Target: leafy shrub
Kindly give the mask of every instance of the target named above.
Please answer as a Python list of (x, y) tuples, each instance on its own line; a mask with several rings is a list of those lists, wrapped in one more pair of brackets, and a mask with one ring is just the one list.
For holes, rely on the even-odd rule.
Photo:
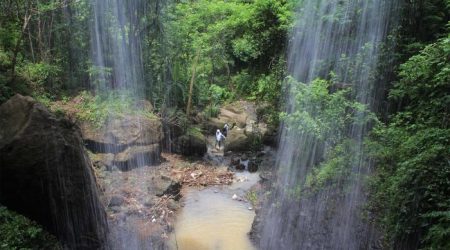
[(289, 114), (283, 113), (280, 115), (285, 122), (287, 129), (295, 131), (297, 133), (305, 133), (313, 136), (320, 140), (327, 140), (331, 145), (335, 145), (345, 138), (345, 129), (354, 124), (358, 124), (362, 125), (371, 122), (376, 121), (376, 116), (368, 111), (365, 105), (355, 101), (350, 100), (351, 88), (344, 89), (331, 93), (329, 89), (331, 82), (321, 79), (317, 79), (309, 84), (300, 83), (289, 77), (287, 81), (291, 88), (291, 92), (294, 97), (296, 109)]
[[(353, 167), (359, 165), (361, 160), (360, 145), (357, 141), (353, 139), (349, 128), (369, 125), (377, 122), (376, 116), (368, 110), (366, 106), (352, 99), (352, 89), (348, 88), (331, 91), (332, 81), (317, 79), (308, 84), (298, 82), (290, 77), (286, 82), (295, 103), (291, 104), (295, 108), (288, 113), (282, 113), (281, 117), (286, 129), (290, 131), (288, 140), (295, 144), (299, 137), (311, 137), (318, 146), (314, 149), (319, 157), (312, 159), (308, 166), (311, 170), (307, 172), (306, 176), (298, 176), (305, 180), (289, 190), (290, 197), (297, 199), (301, 197), (310, 198), (324, 190), (341, 190), (341, 192), (333, 192), (338, 195), (345, 195), (346, 188), (350, 182), (360, 175)], [(296, 152), (301, 155), (305, 152)]]
[(71, 100), (64, 96), (61, 101), (57, 103), (53, 102), (44, 95), (37, 99), (45, 104), (48, 102), (52, 109), (55, 113), (68, 112), (78, 120), (87, 122), (97, 127), (102, 127), (108, 119), (119, 117), (126, 115), (138, 115), (153, 119), (157, 117), (152, 111), (142, 107), (142, 103), (130, 94), (119, 91), (107, 92), (109, 93), (94, 96), (89, 91), (83, 91)]
[(52, 64), (43, 62), (37, 63), (25, 63), (18, 68), (18, 74), (21, 79), (26, 82), (27, 85), (33, 95), (41, 95), (45, 93), (50, 90), (54, 91), (59, 89), (59, 85), (52, 85), (53, 82), (58, 82), (58, 77), (61, 73), (61, 69), (57, 66)]
[(219, 116), (220, 110), (219, 106), (215, 105), (208, 105), (204, 111), (203, 113), (205, 118), (210, 118)]
[(249, 140), (249, 144), (248, 146), (250, 151), (256, 152), (259, 151), (263, 147), (262, 138), (260, 133), (255, 132), (247, 135)]
[(321, 189), (326, 186), (336, 188), (339, 183), (339, 180), (343, 179), (343, 177), (352, 178), (351, 168), (353, 163), (354, 163), (359, 159), (360, 155), (355, 147), (357, 144), (354, 140), (348, 139), (343, 141), (327, 152), (325, 157), (325, 161), (314, 167), (312, 171), (307, 175), (305, 185), (305, 191), (311, 192), (313, 193)]
[(246, 199), (254, 206), (256, 206), (257, 205), (259, 200), (258, 193), (256, 192), (257, 191), (251, 190), (246, 193)]
[(204, 137), (202, 131), (202, 129), (198, 127), (194, 126), (189, 126), (186, 130), (186, 135), (188, 135), (199, 138), (203, 138)]
[(378, 162), (376, 172), (371, 182), (372, 195), (370, 208), (379, 215), (379, 221), (385, 231), (389, 247), (396, 249), (448, 249), (450, 245), (450, 208), (450, 158), (450, 141), (449, 116), (448, 108), (450, 104), (449, 92), (450, 88), (450, 36), (426, 47), (419, 53), (400, 66), (399, 80), (390, 92), (390, 99), (402, 104), (402, 110), (393, 116), (388, 126), (377, 126), (372, 135), (372, 140), (367, 144), (374, 159)]
[(62, 249), (55, 237), (47, 232), (40, 226), (36, 223), (23, 216), (11, 211), (0, 205), (0, 249), (9, 249), (13, 250), (18, 249), (24, 250), (29, 249)]

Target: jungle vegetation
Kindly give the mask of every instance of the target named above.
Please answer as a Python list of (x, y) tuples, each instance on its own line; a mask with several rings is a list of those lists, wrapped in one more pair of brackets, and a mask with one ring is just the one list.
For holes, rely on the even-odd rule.
[[(214, 114), (223, 103), (244, 99), (269, 104), (263, 117), (277, 126), (280, 119), (288, 124), (297, 124), (292, 129), (313, 130), (319, 138), (326, 136), (330, 128), (344, 130), (348, 122), (346, 112), (349, 108), (364, 110), (359, 104), (348, 100), (347, 90), (332, 91), (333, 79), (331, 71), (329, 79), (316, 79), (312, 84), (303, 84), (296, 89), (299, 103), (309, 97), (324, 107), (313, 113), (286, 114), (282, 112), (285, 87), (291, 81), (287, 73), (286, 54), (290, 31), (294, 23), (296, 0), (141, 0), (144, 15), (140, 35), (144, 42), (143, 56), (145, 71), (144, 79), (147, 85), (145, 96), (155, 106), (155, 112), (165, 113), (169, 109), (178, 111), (189, 120), (192, 113), (208, 110)], [(377, 71), (377, 81), (382, 83), (380, 102), (383, 108), (373, 111), (372, 130), (365, 146), (376, 166), (369, 180), (369, 202), (367, 209), (373, 213), (373, 220), (385, 236), (385, 246), (391, 249), (450, 249), (450, 130), (449, 126), (450, 88), (450, 0), (405, 0), (400, 8), (400, 18), (390, 30)], [(102, 110), (102, 99), (96, 97), (90, 80), (95, 69), (90, 58), (90, 26), (93, 21), (90, 0), (1, 0), (0, 5), (0, 105), (16, 93), (32, 96), (46, 105), (80, 95), (88, 96), (93, 102), (85, 109)], [(20, 249), (29, 247), (34, 240), (48, 238), (41, 229), (1, 207), (0, 247), (13, 245)], [(334, 175), (346, 174), (345, 165), (351, 156), (340, 154), (340, 150), (352, 143), (343, 138), (335, 138), (334, 148), (327, 158), (307, 180), (312, 190), (331, 183)], [(18, 234), (29, 239), (9, 237)]]

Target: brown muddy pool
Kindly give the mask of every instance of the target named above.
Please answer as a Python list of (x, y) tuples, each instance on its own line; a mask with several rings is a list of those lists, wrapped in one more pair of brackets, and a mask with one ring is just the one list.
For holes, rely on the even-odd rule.
[(229, 250), (227, 249), (251, 250), (255, 249), (248, 236), (255, 214), (251, 204), (245, 201), (245, 195), (252, 185), (256, 184), (259, 179), (258, 174), (246, 173), (236, 173), (236, 182), (230, 186), (215, 187), (211, 187), (201, 190), (193, 189), (188, 191), (183, 200), (184, 206), (179, 213), (172, 238), (173, 249), (186, 250)]

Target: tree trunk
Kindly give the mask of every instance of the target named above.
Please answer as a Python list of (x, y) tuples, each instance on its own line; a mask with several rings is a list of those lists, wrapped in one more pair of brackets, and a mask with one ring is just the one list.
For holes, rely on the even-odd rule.
[(197, 51), (196, 57), (195, 57), (192, 70), (192, 74), (190, 82), (189, 90), (188, 101), (186, 110), (186, 114), (189, 119), (189, 117), (191, 111), (192, 99), (192, 95), (195, 78), (196, 73), (196, 69), (199, 56), (199, 51)]
[(13, 56), (11, 66), (11, 74), (10, 85), (11, 87), (14, 82), (16, 77), (16, 73), (17, 57), (21, 47), (23, 38), (29, 22), (31, 18), (31, 13), (29, 14), (25, 14), (24, 18), (24, 22), (22, 26), (21, 34), (17, 41), (13, 52)]

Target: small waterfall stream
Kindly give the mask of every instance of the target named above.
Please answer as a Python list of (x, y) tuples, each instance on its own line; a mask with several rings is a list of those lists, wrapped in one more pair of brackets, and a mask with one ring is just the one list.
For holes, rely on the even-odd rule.
[[(375, 234), (368, 222), (363, 220), (363, 207), (366, 200), (365, 177), (370, 171), (372, 163), (366, 160), (363, 149), (364, 138), (370, 127), (370, 113), (367, 109), (376, 110), (377, 92), (375, 69), (377, 65), (381, 42), (385, 39), (391, 20), (390, 14), (396, 7), (396, 0), (373, 0), (369, 1), (353, 0), (300, 0), (297, 12), (297, 20), (290, 44), (288, 66), (289, 72), (294, 79), (289, 81), (286, 107), (287, 119), (283, 125), (277, 159), (278, 172), (277, 187), (266, 207), (261, 243), (261, 249), (370, 249)], [(329, 117), (327, 110), (353, 103), (342, 110), (343, 117)], [(314, 80), (318, 78), (325, 79), (328, 83)], [(325, 102), (325, 97), (334, 101)]]
[[(102, 128), (107, 137), (110, 130), (119, 128), (119, 133), (127, 133), (142, 132), (143, 122), (140, 113), (143, 108), (139, 103), (146, 98), (146, 90), (151, 89), (151, 83), (144, 75), (143, 51), (144, 45), (144, 28), (146, 15), (150, 1), (141, 1), (91, 0), (93, 15), (91, 34), (91, 54), (92, 64), (90, 70), (91, 85), (99, 98), (103, 98), (108, 103), (113, 103), (115, 107), (111, 107), (106, 123)], [(147, 249), (152, 248), (152, 239), (142, 236), (144, 229), (140, 228), (142, 221), (132, 216), (127, 216), (123, 219), (113, 221), (113, 216), (109, 216), (109, 226), (108, 249)], [(135, 141), (114, 143), (118, 138), (112, 135), (112, 144), (101, 145), (101, 153), (118, 153), (127, 154), (125, 150), (130, 149), (134, 159), (128, 162), (123, 171), (129, 171), (137, 167), (148, 166), (159, 160), (159, 154), (151, 157), (146, 150), (151, 147), (158, 147), (155, 152), (159, 152), (157, 134), (154, 138), (139, 138)], [(110, 193), (118, 192), (121, 196), (132, 190), (136, 192), (144, 192), (151, 188), (151, 183), (145, 180), (151, 177), (147, 176), (153, 170), (149, 169), (141, 172), (140, 180), (130, 181), (128, 176), (134, 177), (136, 173), (111, 173), (113, 180), (107, 180), (105, 189)], [(125, 112), (121, 115), (127, 117), (128, 121), (123, 117), (117, 117), (117, 109)], [(146, 133), (138, 135), (149, 137), (154, 136)], [(137, 203), (138, 208), (142, 205)]]

